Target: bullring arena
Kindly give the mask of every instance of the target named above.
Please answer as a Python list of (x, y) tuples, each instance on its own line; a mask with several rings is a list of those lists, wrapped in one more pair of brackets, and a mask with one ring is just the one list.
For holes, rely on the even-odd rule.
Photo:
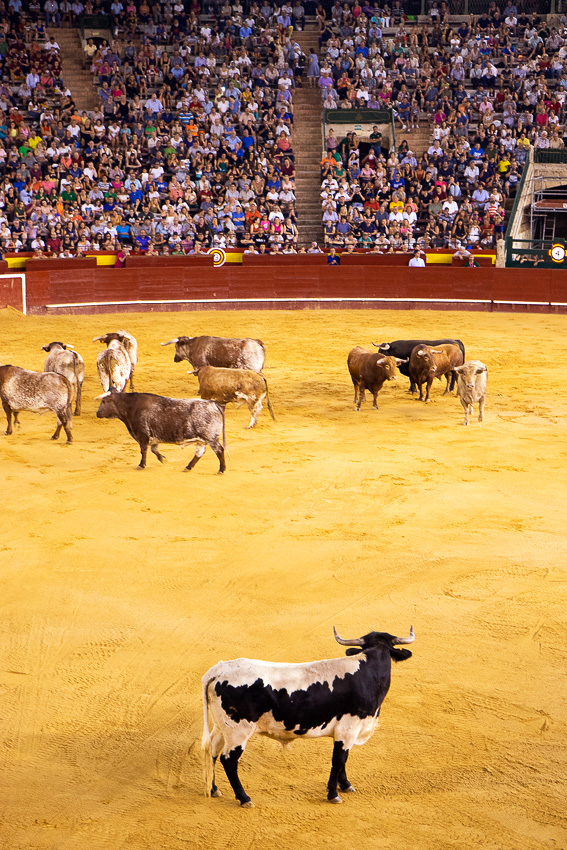
[[(566, 315), (442, 311), (254, 311), (26, 317), (11, 309), (0, 311), (1, 362), (42, 370), (42, 346), (56, 338), (73, 344), (86, 360), (83, 415), (74, 419), (74, 445), (50, 442), (54, 415), (21, 414), (21, 429), (0, 439), (2, 474), (1, 784), (0, 845), (8, 850), (239, 848), (304, 847), (530, 850), (567, 847), (566, 786), (566, 695), (565, 472), (567, 417), (564, 356)], [(391, 685), (374, 738), (351, 753), (349, 775), (358, 792), (334, 807), (324, 799), (331, 754), (330, 741), (299, 741), (286, 751), (273, 741), (254, 736), (241, 759), (240, 776), (257, 807), (247, 812), (237, 805), (222, 770), (217, 773), (222, 799), (205, 799), (201, 763), (201, 676), (214, 662), (244, 656), (288, 663), (341, 656), (331, 629), (352, 638), (375, 629), (405, 635), (412, 623), (416, 634), (412, 659), (393, 667)], [(182, 472), (192, 450), (164, 445), (167, 466), (150, 456), (145, 472), (137, 472), (138, 448), (119, 421), (97, 420), (96, 335), (123, 326), (139, 339), (136, 389), (178, 397), (195, 396), (197, 383), (160, 343), (180, 334), (259, 337), (267, 344), (266, 370), (276, 421), (263, 412), (255, 429), (245, 430), (249, 411), (227, 407), (228, 470), (221, 478), (210, 449), (191, 473)], [(380, 391), (378, 412), (367, 402), (355, 414), (345, 358), (353, 345), (426, 335), (457, 336), (489, 369), (485, 423), (462, 427), (462, 406), (435, 381), (429, 406), (412, 399), (403, 376)]]

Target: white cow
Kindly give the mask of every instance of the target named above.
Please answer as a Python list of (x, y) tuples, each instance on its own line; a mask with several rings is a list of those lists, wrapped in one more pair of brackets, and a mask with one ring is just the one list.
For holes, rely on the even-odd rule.
[(457, 393), (465, 412), (464, 425), (469, 425), (469, 418), (473, 413), (473, 407), (474, 403), (479, 403), (479, 414), (478, 421), (482, 423), (484, 416), (483, 417), (487, 387), (487, 368), (485, 364), (478, 360), (471, 360), (454, 369), (457, 375)]

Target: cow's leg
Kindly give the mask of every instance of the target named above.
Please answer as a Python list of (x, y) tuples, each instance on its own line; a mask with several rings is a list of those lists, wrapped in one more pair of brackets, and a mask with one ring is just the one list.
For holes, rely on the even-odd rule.
[(57, 427), (51, 439), (56, 440), (58, 439), (62, 428), (64, 428), (67, 436), (67, 442), (71, 443), (73, 439), (70, 429), (70, 415), (69, 417), (70, 408), (66, 406), (66, 408), (55, 411), (57, 418)]
[(161, 463), (166, 463), (167, 459), (158, 451), (159, 442), (154, 439), (150, 441), (150, 449)]
[(14, 421), (14, 425), (20, 427), (21, 424), (19, 420), (19, 412), (21, 411), (15, 410), (13, 411)]
[(132, 367), (129, 378), (130, 386), (130, 391), (133, 392), (134, 392), (133, 376), (134, 371), (134, 367)]
[(410, 377), (410, 386), (408, 390), (409, 393), (415, 394), (417, 390), (417, 387), (415, 382)]
[(468, 416), (469, 412), (469, 408), (467, 403), (462, 399), (461, 398), (461, 403), (464, 410), (464, 418), (463, 425), (468, 426), (469, 422)]
[(358, 401), (356, 409), (358, 411), (360, 410), (362, 402), (366, 401), (365, 400), (365, 392), (366, 388), (363, 383), (358, 383)]
[[(6, 435), (12, 435), (12, 410), (10, 406), (6, 401), (2, 400), (2, 404), (7, 420), (7, 428), (5, 432)], [(14, 415), (14, 421), (16, 418)]]
[(252, 414), (250, 422), (246, 428), (249, 429), (255, 426), (257, 422), (259, 414), (263, 408), (262, 401), (265, 396), (265, 394), (259, 398), (255, 404), (249, 401), (249, 408)]
[(76, 396), (75, 403), (75, 407), (74, 416), (81, 416), (82, 387), (82, 382), (77, 382)]
[(378, 406), (377, 401), (378, 390), (372, 392), (373, 400), (373, 409), (379, 410)]
[(433, 378), (428, 378), (426, 388), (426, 393), (425, 400), (424, 398), (425, 403), (429, 403), (430, 401), (430, 390), (433, 382)]
[(348, 758), (349, 752), (345, 747), (342, 741), (335, 741), (333, 750), (331, 770), (327, 787), (327, 799), (334, 804), (343, 802), (337, 792), (337, 784), (340, 784), (341, 790), (346, 791), (354, 790), (347, 778), (346, 773), (346, 762)]
[(215, 781), (215, 769), (217, 760), (222, 750), (224, 743), (224, 738), (219, 729), (215, 725), (211, 733), (211, 747), (213, 763), (213, 772), (211, 788), (211, 797), (221, 797), (222, 793), (218, 788)]
[(245, 792), (238, 776), (238, 762), (244, 750), (245, 741), (243, 745), (239, 745), (221, 754), (220, 759), (232, 788), (237, 799), (243, 807), (254, 807), (251, 799)]
[(446, 380), (446, 388), (443, 394), (444, 395), (448, 394), (450, 390), (449, 389), (449, 384), (451, 377), (452, 374), (453, 373), (449, 372), (445, 374)]
[(479, 400), (479, 415), (478, 420), (479, 422), (483, 422), (484, 418), (485, 396), (482, 396)]
[(455, 370), (454, 369), (451, 373), (451, 381), (450, 392), (454, 391), (457, 379), (457, 374)]
[(146, 463), (147, 453), (149, 442), (149, 438), (144, 434), (138, 441), (140, 446), (141, 456), (140, 462), (137, 468), (140, 469), (146, 469)]
[(419, 401), (423, 401), (424, 400), (423, 391), (423, 383), (421, 383), (417, 386), (419, 386)]
[(353, 385), (354, 389), (354, 401), (355, 409), (358, 409), (356, 408), (358, 396), (358, 386), (355, 380), (352, 378)]
[(206, 448), (206, 444), (202, 443), (197, 443), (194, 457), (192, 459), (186, 467), (185, 469), (188, 471), (192, 470), (195, 465), (205, 452)]
[(59, 412), (58, 417), (59, 421), (61, 422), (66, 434), (67, 438), (67, 444), (73, 443), (72, 425), (71, 398), (69, 402), (65, 409)]
[(219, 461), (219, 469), (217, 474), (223, 474), (226, 469), (225, 455), (225, 451), (223, 446), (219, 439), (215, 443), (211, 443), (211, 446), (217, 457)]

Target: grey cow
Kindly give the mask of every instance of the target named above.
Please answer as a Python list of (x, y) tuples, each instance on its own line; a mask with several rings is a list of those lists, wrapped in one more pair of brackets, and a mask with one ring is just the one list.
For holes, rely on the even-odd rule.
[(258, 373), (262, 371), (265, 361), (266, 352), (264, 343), (260, 340), (245, 338), (241, 339), (206, 336), (192, 337), (182, 336), (161, 344), (165, 346), (175, 344), (174, 362), (180, 362), (185, 359), (196, 369), (208, 366), (237, 369), (247, 369)]
[(160, 442), (183, 445), (197, 443), (195, 455), (185, 469), (191, 470), (202, 456), (209, 444), (219, 460), (219, 475), (225, 472), (225, 424), (224, 407), (216, 402), (199, 399), (175, 399), (147, 393), (123, 393), (111, 388), (109, 392), (98, 397), (101, 401), (96, 418), (117, 418), (123, 422), (131, 436), (139, 443), (141, 454), (139, 469), (145, 469), (148, 445), (161, 463), (166, 461), (157, 449)]
[(94, 338), (93, 342), (101, 341), (107, 345), (107, 349), (99, 354), (97, 361), (97, 368), (101, 382), (104, 391), (108, 391), (111, 386), (122, 392), (129, 378), (131, 391), (134, 391), (133, 376), (138, 359), (138, 350), (136, 338), (124, 330), (115, 331)]
[(73, 441), (72, 430), (72, 386), (66, 377), (52, 372), (35, 372), (7, 364), (0, 366), (0, 399), (7, 418), (7, 426), (6, 435), (12, 435), (12, 413), (14, 417), (14, 424), (19, 425), (18, 415), (20, 410), (41, 413), (51, 409), (57, 416), (57, 428), (51, 439), (57, 440), (63, 427), (69, 444)]
[(75, 347), (70, 344), (54, 341), (42, 347), (42, 350), (48, 352), (44, 365), (44, 372), (54, 372), (67, 378), (73, 388), (75, 396), (75, 406), (74, 415), (79, 416), (81, 412), (82, 387), (84, 380), (84, 361), (80, 354), (72, 349)]
[(484, 418), (484, 409), (486, 397), (487, 385), (487, 368), (485, 364), (478, 360), (471, 360), (458, 367), (454, 370), (457, 375), (457, 392), (465, 413), (463, 425), (469, 425), (469, 418), (473, 413), (473, 407), (474, 403), (479, 403), (479, 414), (478, 421), (482, 422)]

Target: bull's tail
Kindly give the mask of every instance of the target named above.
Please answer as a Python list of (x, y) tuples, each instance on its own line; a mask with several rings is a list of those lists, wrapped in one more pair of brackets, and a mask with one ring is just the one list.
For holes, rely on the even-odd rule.
[(268, 408), (268, 409), (273, 420), (275, 421), (275, 417), (271, 403), (269, 395), (267, 382), (265, 378), (264, 378), (266, 394), (266, 400)]
[(209, 727), (208, 710), (208, 687), (212, 680), (208, 679), (203, 681), (203, 734), (202, 738), (203, 760), (203, 774), (205, 785), (205, 796), (210, 798), (214, 772), (214, 766), (212, 752), (212, 745)]
[(110, 387), (121, 390), (120, 383), (121, 385), (121, 365), (117, 358), (113, 354), (111, 350), (109, 350), (108, 363), (108, 367), (110, 382)]
[(220, 402), (216, 402), (217, 407), (221, 413), (223, 426), (222, 437), (223, 446), (225, 450), (230, 458), (230, 453), (226, 442), (225, 423), (225, 415), (226, 405)]

